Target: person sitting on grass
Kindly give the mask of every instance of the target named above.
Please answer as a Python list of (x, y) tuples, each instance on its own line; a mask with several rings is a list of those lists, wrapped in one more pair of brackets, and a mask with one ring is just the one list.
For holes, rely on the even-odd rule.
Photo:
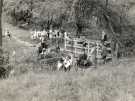
[(59, 70), (63, 68), (63, 64), (64, 60), (62, 57), (59, 61), (58, 59), (57, 66), (57, 70)]
[(67, 56), (64, 60), (64, 69), (65, 73), (67, 70), (70, 71), (72, 63), (72, 59), (71, 56)]

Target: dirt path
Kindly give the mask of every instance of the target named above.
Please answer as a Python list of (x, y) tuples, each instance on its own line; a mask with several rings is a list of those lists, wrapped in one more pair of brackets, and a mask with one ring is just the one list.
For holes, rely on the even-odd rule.
[(10, 24), (4, 23), (3, 29), (3, 34), (4, 32), (4, 30), (7, 29), (8, 29), (11, 34), (12, 38), (16, 40), (18, 41), (16, 42), (22, 43), (28, 46), (30, 46), (34, 44), (36, 44), (30, 39), (30, 35), (31, 35), (29, 30), (24, 30), (19, 28), (15, 26), (13, 26)]
[(36, 44), (32, 43), (30, 37), (30, 32), (22, 29), (20, 29), (17, 27), (10, 25), (12, 24), (4, 23), (3, 30), (3, 34), (4, 32), (4, 30), (7, 29), (10, 31), (12, 37), (11, 40), (14, 40), (19, 43), (23, 45), (23, 46), (30, 47), (36, 46)]
[(18, 42), (25, 45), (25, 46), (32, 47), (34, 45), (28, 42), (24, 41), (23, 41), (15, 36), (12, 35), (12, 38), (16, 40)]

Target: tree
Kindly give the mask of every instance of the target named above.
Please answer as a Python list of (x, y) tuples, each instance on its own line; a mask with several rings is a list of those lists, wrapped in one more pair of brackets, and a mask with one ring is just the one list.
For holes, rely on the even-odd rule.
[(2, 10), (3, 0), (0, 0), (0, 47), (2, 47)]

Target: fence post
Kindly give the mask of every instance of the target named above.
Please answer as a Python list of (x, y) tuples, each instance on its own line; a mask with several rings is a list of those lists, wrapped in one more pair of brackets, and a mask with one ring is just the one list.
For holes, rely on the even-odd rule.
[(65, 46), (64, 44), (65, 48), (66, 51), (66, 45), (67, 47), (66, 43), (67, 45), (66, 38), (64, 38), (65, 42)]
[(96, 49), (97, 51), (96, 56), (98, 60), (99, 52), (99, 43), (97, 41), (96, 45)]
[(111, 48), (112, 52), (111, 50), (112, 56), (112, 63), (113, 65), (117, 65), (118, 63), (117, 52), (118, 54), (118, 43), (114, 40), (112, 40), (111, 43)]
[(90, 47), (90, 43), (88, 41), (88, 59), (90, 55), (90, 49), (89, 49)]
[(77, 43), (76, 45), (76, 40), (74, 40), (75, 45), (74, 49), (75, 48), (74, 52), (76, 57), (76, 51), (77, 53), (76, 47)]

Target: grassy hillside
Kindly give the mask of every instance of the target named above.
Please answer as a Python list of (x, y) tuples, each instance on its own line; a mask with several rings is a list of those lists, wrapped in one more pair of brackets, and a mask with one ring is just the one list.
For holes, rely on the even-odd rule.
[(30, 72), (20, 76), (16, 77), (12, 77), (5, 80), (0, 80), (0, 97), (1, 101), (134, 101), (135, 99), (135, 79), (134, 81), (135, 73), (134, 64), (131, 60), (124, 63), (122, 63), (117, 66), (113, 67), (109, 65), (105, 66), (101, 66), (97, 69), (88, 69), (87, 71), (83, 72), (82, 71), (76, 72), (66, 72), (68, 73), (60, 72), (46, 72), (38, 73)]
[[(4, 49), (10, 51), (10, 62), (16, 74), (6, 79), (0, 80), (0, 101), (135, 101), (135, 79), (134, 81), (135, 75), (135, 59), (127, 59), (121, 62), (117, 66), (113, 66), (110, 64), (100, 66), (96, 69), (90, 68), (84, 71), (79, 70), (77, 73), (73, 69), (69, 72), (54, 71), (54, 72), (42, 70), (40, 65), (36, 62), (36, 48), (25, 45), (14, 39), (8, 40), (7, 38), (3, 38), (3, 45)], [(35, 2), (34, 3), (34, 14), (38, 17), (41, 22), (48, 17), (48, 11), (54, 14), (55, 19), (58, 13), (58, 17), (62, 13), (69, 15), (71, 14), (72, 0), (31, 0)], [(20, 40), (30, 42), (29, 38), (30, 36), (28, 31), (17, 28), (7, 24), (2, 27), (7, 28), (13, 33), (12, 35), (17, 37), (19, 41)], [(4, 13), (10, 12), (11, 8), (15, 8), (21, 0), (5, 0)], [(130, 22), (133, 22), (134, 18), (134, 0), (128, 0), (128, 2), (131, 6), (127, 13), (128, 13)], [(111, 0), (113, 5), (119, 5), (125, 2), (123, 0)], [(25, 5), (21, 4), (18, 10), (23, 9)], [(132, 30), (126, 27), (132, 35)], [(98, 31), (92, 28), (91, 32)], [(128, 39), (130, 34), (126, 32), (127, 37)], [(29, 2), (30, 0), (22, 0), (25, 2)], [(134, 26), (128, 26), (133, 29), (134, 29)], [(14, 56), (13, 51), (17, 52)], [(134, 37), (130, 36), (130, 40)], [(89, 31), (89, 28), (85, 30)], [(45, 8), (43, 9), (40, 8)]]
[[(3, 40), (4, 42), (4, 47), (8, 50), (10, 51), (12, 62), (14, 66), (14, 69), (17, 74), (3, 80), (0, 80), (0, 100), (3, 101), (134, 101), (135, 99), (135, 79), (134, 81), (135, 75), (135, 62), (134, 64), (135, 59), (127, 59), (122, 62), (118, 65), (117, 66), (113, 66), (110, 64), (100, 66), (99, 65), (97, 69), (90, 68), (84, 71), (79, 70), (78, 72), (75, 72), (73, 68), (70, 72), (53, 71), (55, 72), (53, 72), (44, 70), (40, 70), (40, 66), (39, 65), (34, 63), (36, 54), (34, 53), (35, 49), (31, 47), (25, 46), (15, 40), (8, 40), (4, 38)], [(16, 53), (16, 57), (12, 56), (12, 54), (15, 49)], [(15, 57), (16, 59), (16, 63), (14, 63), (15, 61)]]

